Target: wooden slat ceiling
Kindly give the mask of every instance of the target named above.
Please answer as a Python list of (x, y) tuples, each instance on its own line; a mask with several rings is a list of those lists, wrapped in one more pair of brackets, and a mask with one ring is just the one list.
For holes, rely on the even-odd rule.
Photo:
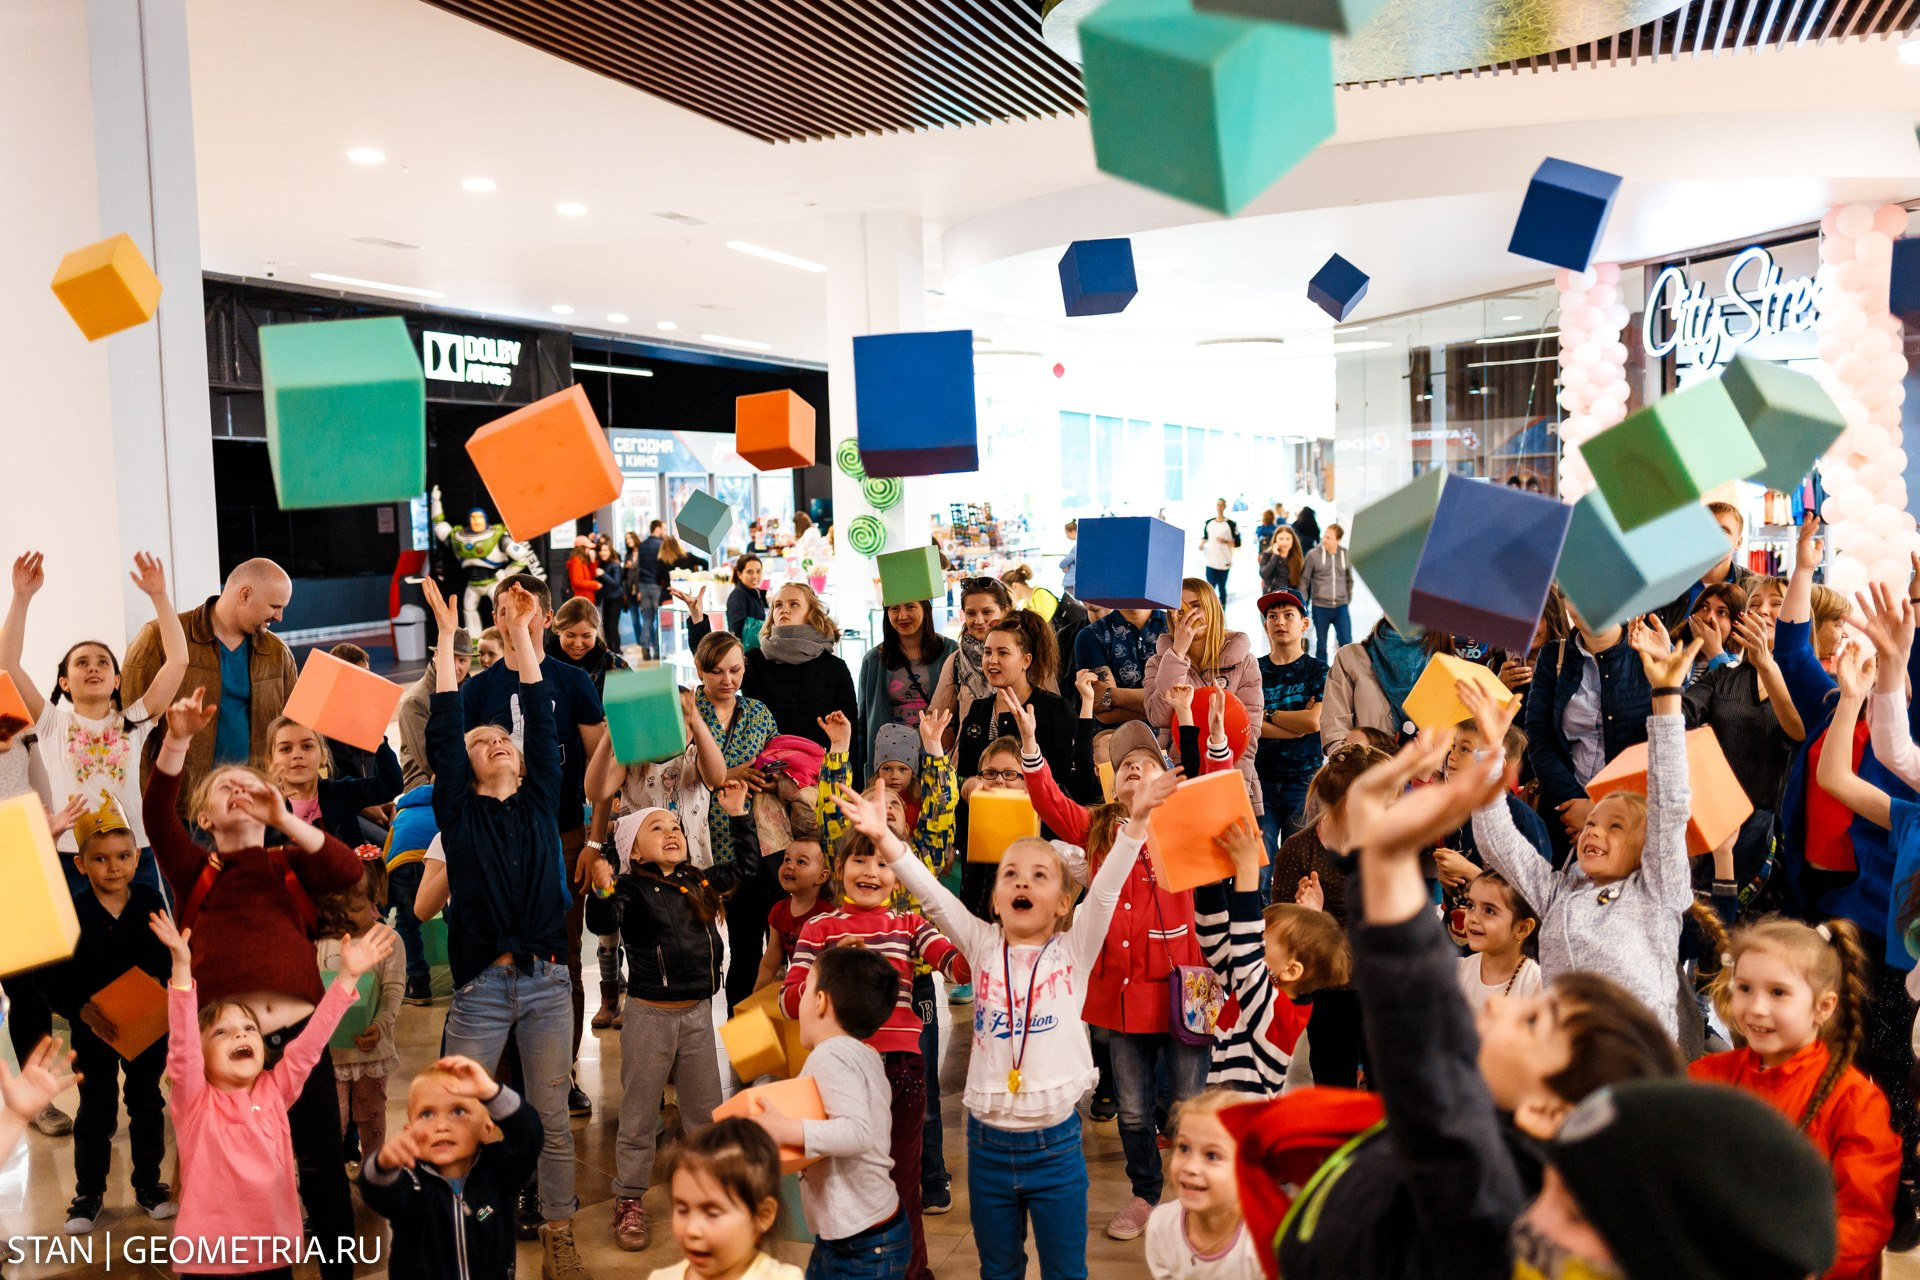
[(1078, 70), (1041, 43), (1037, 12), (1027, 0), (425, 0), (433, 5), (769, 142), (807, 140), (1079, 113), (1086, 109)]

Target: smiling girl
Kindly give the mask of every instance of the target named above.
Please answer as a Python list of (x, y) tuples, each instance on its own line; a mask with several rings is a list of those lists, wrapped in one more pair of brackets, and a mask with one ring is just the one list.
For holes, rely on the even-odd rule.
[(404, 789), (400, 763), (390, 744), (383, 740), (372, 758), (376, 772), (366, 777), (333, 775), (330, 750), (319, 734), (283, 715), (274, 719), (269, 728), (265, 771), (285, 796), (292, 812), (354, 847), (363, 842), (360, 811), (392, 801)]
[(1146, 1262), (1151, 1280), (1259, 1280), (1262, 1274), (1259, 1259), (1242, 1215), (1235, 1170), (1237, 1143), (1218, 1117), (1223, 1108), (1247, 1101), (1245, 1093), (1219, 1088), (1207, 1090), (1179, 1105), (1168, 1166), (1178, 1197), (1155, 1208), (1146, 1227)]
[(1472, 955), (1459, 959), (1460, 987), (1470, 1006), (1477, 1014), (1494, 995), (1529, 997), (1541, 991), (1542, 979), (1539, 964), (1525, 954), (1525, 944), (1538, 928), (1538, 917), (1523, 897), (1500, 874), (1491, 872), (1477, 876), (1468, 886), (1462, 931)]

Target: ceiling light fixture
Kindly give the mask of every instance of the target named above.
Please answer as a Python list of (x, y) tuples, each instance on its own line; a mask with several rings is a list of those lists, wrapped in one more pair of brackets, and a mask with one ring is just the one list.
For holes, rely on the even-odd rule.
[(701, 333), (702, 340), (719, 345), (762, 351), (772, 350), (772, 344), (760, 341), (709, 333)]
[(564, 315), (569, 315), (573, 314), (575, 309), (571, 306), (566, 304), (556, 304), (551, 309), (555, 314)]
[(439, 300), (448, 296), (443, 292), (321, 272), (310, 273), (310, 279), (324, 282), (347, 285), (379, 291)]
[(556, 204), (555, 211), (559, 215), (567, 217), (580, 217), (586, 215), (589, 207), (582, 203), (569, 201)]
[(1905, 63), (1911, 65), (1920, 65), (1920, 37), (1904, 39), (1897, 47), (1899, 57)]
[(608, 322), (613, 324), (624, 325), (629, 322), (629, 317), (624, 314), (616, 313), (612, 313), (607, 316)]
[(385, 153), (378, 149), (369, 147), (358, 147), (349, 150), (347, 154), (348, 159), (355, 163), (365, 165), (377, 165), (385, 162), (386, 157)]
[(1363, 325), (1338, 328), (1332, 331), (1333, 336), (1340, 337), (1363, 332), (1367, 330), (1368, 326)]
[(489, 193), (495, 191), (497, 186), (495, 180), (487, 177), (477, 176), (463, 179), (462, 184), (463, 189), (471, 193)]
[(1510, 322), (1516, 322), (1521, 321), (1524, 317), (1519, 314), (1514, 314), (1501, 317), (1501, 322), (1505, 323)]
[(824, 273), (828, 268), (823, 264), (744, 241), (732, 240), (727, 242), (727, 247), (735, 251), (814, 273)]
[(630, 376), (647, 377), (654, 377), (654, 371), (650, 369), (617, 367), (616, 366), (575, 362), (569, 366), (575, 371), (591, 371)]
[(1481, 337), (1474, 340), (1481, 345), (1492, 345), (1558, 337), (1559, 330), (1543, 331), (1506, 335)]
[(658, 322), (656, 327), (661, 331), (669, 332), (677, 330), (679, 327), (677, 323), (670, 320), (663, 320)]

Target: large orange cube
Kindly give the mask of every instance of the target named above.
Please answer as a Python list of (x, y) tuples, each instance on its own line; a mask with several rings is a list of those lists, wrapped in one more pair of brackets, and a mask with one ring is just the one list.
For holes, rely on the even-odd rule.
[(0, 670), (0, 741), (5, 741), (34, 723), (33, 717), (29, 714), (22, 697), (9, 673)]
[(161, 283), (130, 236), (123, 233), (65, 254), (51, 282), (51, 289), (81, 331), (91, 341), (151, 321), (162, 291)]
[[(1694, 857), (1707, 853), (1737, 831), (1754, 810), (1711, 728), (1701, 727), (1686, 732), (1685, 739), (1691, 799), (1687, 838), (1688, 853)], [(1646, 793), (1649, 749), (1645, 742), (1626, 749), (1590, 780), (1586, 787), (1589, 797), (1595, 800), (1616, 792)]]
[[(812, 1078), (803, 1076), (792, 1080), (781, 1081), (742, 1090), (713, 1111), (713, 1119), (739, 1118), (752, 1119), (770, 1107), (787, 1116), (807, 1120), (824, 1120), (828, 1118), (816, 1083)], [(822, 1157), (807, 1157), (803, 1148), (782, 1146), (780, 1150), (782, 1173), (792, 1173), (806, 1167)]]
[(736, 452), (758, 469), (763, 471), (814, 465), (816, 456), (816, 413), (812, 406), (791, 390), (779, 390), (738, 397), (736, 401)]
[(70, 890), (58, 861), (45, 812), (36, 794), (28, 793), (0, 802), (0, 884), (6, 888), (0, 895), (0, 977), (71, 958), (80, 929)]
[(1231, 857), (1215, 843), (1237, 821), (1243, 820), (1259, 830), (1243, 776), (1237, 769), (1229, 769), (1182, 781), (1148, 819), (1147, 849), (1158, 884), (1169, 892), (1180, 892), (1233, 877), (1235, 873)]
[(608, 440), (582, 389), (576, 384), (484, 426), (469, 439), (465, 447), (512, 537), (524, 542), (612, 503), (622, 493), (622, 476)]
[(377, 751), (404, 691), (403, 687), (316, 648), (311, 653), (282, 712), (289, 718), (330, 739), (341, 741), (368, 751)]
[[(90, 1004), (111, 1026), (113, 1035), (101, 1037), (126, 1060), (137, 1058), (168, 1032), (167, 994), (161, 984), (145, 971), (136, 967), (130, 969), (93, 995)], [(99, 1034), (99, 1026), (89, 1022)]]
[(1039, 837), (1041, 827), (1040, 820), (1026, 791), (984, 790), (974, 791), (968, 802), (968, 831), (966, 861), (980, 863), (997, 863), (1011, 844), (1018, 839)]

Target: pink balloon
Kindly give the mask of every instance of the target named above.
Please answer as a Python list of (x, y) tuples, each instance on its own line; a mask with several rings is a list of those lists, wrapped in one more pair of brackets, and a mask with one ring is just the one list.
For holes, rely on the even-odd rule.
[(1620, 291), (1615, 285), (1602, 282), (1587, 292), (1587, 302), (1603, 311), (1620, 301)]
[(1844, 355), (1855, 349), (1853, 345), (1829, 331), (1819, 336), (1816, 349), (1820, 360), (1829, 366), (1833, 365)]
[(1589, 328), (1578, 324), (1569, 317), (1564, 319), (1558, 335), (1562, 351), (1569, 351), (1590, 340), (1591, 332)]
[(1844, 546), (1845, 553), (1864, 563), (1871, 563), (1879, 559), (1885, 554), (1886, 545), (1883, 539), (1869, 531), (1857, 534)]
[(1618, 263), (1610, 262), (1594, 264), (1592, 269), (1598, 282), (1603, 285), (1618, 285), (1623, 271)]
[(1834, 273), (1834, 286), (1842, 291), (1858, 294), (1866, 288), (1870, 281), (1870, 277), (1866, 262), (1856, 259), (1839, 263)]
[(1885, 205), (1876, 211), (1874, 217), (1874, 230), (1896, 239), (1905, 235), (1909, 222), (1907, 210), (1899, 205)]
[(1836, 227), (1841, 235), (1857, 239), (1873, 229), (1875, 211), (1873, 206), (1857, 203), (1843, 206), (1836, 220)]
[(1577, 290), (1561, 291), (1558, 295), (1558, 303), (1563, 314), (1575, 308), (1585, 305), (1586, 296), (1584, 291)]
[(1828, 209), (1822, 218), (1820, 226), (1822, 234), (1826, 236), (1832, 236), (1838, 234), (1838, 219), (1840, 211), (1840, 206), (1835, 206)]
[(1902, 426), (1901, 412), (1898, 406), (1888, 405), (1871, 411), (1861, 410), (1867, 415), (1866, 420), (1892, 432), (1897, 432)]
[(1582, 290), (1579, 273), (1567, 268), (1561, 268), (1555, 275), (1556, 288), (1563, 294), (1578, 292)]
[(1571, 389), (1586, 385), (1589, 381), (1590, 367), (1582, 364), (1571, 364), (1561, 371), (1560, 380), (1561, 384), (1564, 388)]
[(1890, 258), (1892, 241), (1890, 237), (1876, 230), (1869, 229), (1855, 239), (1855, 256), (1857, 261), (1863, 264), (1878, 264), (1886, 262)]
[(1856, 349), (1841, 356), (1834, 366), (1834, 372), (1841, 382), (1851, 387), (1857, 386), (1868, 378), (1872, 371), (1867, 361)]
[(1908, 369), (1908, 362), (1904, 355), (1894, 352), (1888, 352), (1875, 357), (1872, 367), (1879, 378), (1891, 383), (1903, 382)]
[(1828, 584), (1844, 596), (1849, 598), (1865, 588), (1868, 576), (1866, 567), (1856, 560), (1842, 558), (1833, 565), (1829, 574)]
[(1822, 239), (1819, 249), (1819, 256), (1823, 262), (1838, 264), (1850, 261), (1854, 258), (1854, 246), (1851, 238), (1836, 233)]
[(1615, 341), (1606, 348), (1605, 353), (1608, 363), (1625, 368), (1631, 352), (1623, 342)]

